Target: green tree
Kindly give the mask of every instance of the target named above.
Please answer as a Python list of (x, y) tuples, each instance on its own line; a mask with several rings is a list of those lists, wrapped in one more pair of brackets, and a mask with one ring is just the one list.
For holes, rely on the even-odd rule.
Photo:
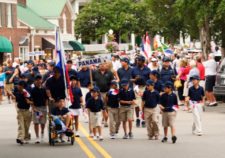
[(144, 1), (124, 0), (93, 0), (84, 7), (75, 22), (75, 32), (77, 37), (81, 37), (87, 39), (94, 39), (99, 38), (106, 33), (111, 29), (113, 30), (117, 41), (119, 42), (120, 38), (128, 35), (133, 32), (142, 34), (146, 31), (150, 31), (153, 25), (153, 20), (154, 18)]

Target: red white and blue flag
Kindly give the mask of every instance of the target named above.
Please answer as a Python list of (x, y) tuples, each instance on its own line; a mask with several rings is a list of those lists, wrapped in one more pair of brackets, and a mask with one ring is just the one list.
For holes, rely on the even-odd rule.
[(66, 62), (65, 53), (63, 45), (61, 38), (60, 30), (58, 28), (56, 31), (56, 65), (61, 71), (61, 75), (63, 76), (64, 82), (66, 88), (65, 89), (65, 93), (67, 97), (68, 95), (67, 88), (69, 87), (70, 92), (69, 95), (70, 102), (73, 102), (73, 97), (71, 89), (70, 84), (69, 85), (70, 81), (69, 74), (66, 66)]
[(142, 42), (142, 50), (141, 48), (142, 52), (142, 56), (143, 55), (148, 59), (150, 56), (151, 58), (152, 53), (150, 39), (148, 33), (145, 33), (147, 34), (143, 37)]

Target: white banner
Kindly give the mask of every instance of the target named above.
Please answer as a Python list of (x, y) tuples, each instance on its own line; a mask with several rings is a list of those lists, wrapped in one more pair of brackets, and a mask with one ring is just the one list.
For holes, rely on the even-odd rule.
[(34, 52), (28, 52), (28, 55), (31, 56), (44, 55), (46, 53), (43, 51), (36, 51)]

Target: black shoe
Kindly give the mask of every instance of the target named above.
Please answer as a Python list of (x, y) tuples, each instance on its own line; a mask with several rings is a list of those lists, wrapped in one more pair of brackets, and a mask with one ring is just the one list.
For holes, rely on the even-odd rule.
[(175, 144), (177, 140), (177, 137), (175, 136), (173, 136), (172, 139), (173, 144)]
[(24, 143), (22, 140), (18, 139), (16, 139), (16, 141), (18, 144), (23, 145)]
[(166, 137), (164, 137), (161, 142), (163, 143), (167, 142), (168, 138)]
[(141, 123), (143, 128), (145, 128), (146, 127), (145, 122), (146, 121), (142, 121), (142, 123)]
[(140, 127), (140, 119), (136, 119), (136, 127)]
[(133, 136), (132, 132), (129, 132), (128, 135), (131, 140), (133, 137)]

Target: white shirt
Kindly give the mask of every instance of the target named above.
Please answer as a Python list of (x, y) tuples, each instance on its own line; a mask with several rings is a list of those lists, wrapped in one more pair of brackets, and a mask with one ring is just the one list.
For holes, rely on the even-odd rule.
[(115, 60), (117, 61), (112, 61), (113, 66), (113, 70), (116, 71), (120, 68), (121, 68), (121, 64), (119, 60)]
[(203, 64), (205, 68), (205, 76), (212, 76), (216, 75), (217, 71), (217, 64), (215, 60), (214, 59), (210, 59), (210, 60), (205, 61)]

